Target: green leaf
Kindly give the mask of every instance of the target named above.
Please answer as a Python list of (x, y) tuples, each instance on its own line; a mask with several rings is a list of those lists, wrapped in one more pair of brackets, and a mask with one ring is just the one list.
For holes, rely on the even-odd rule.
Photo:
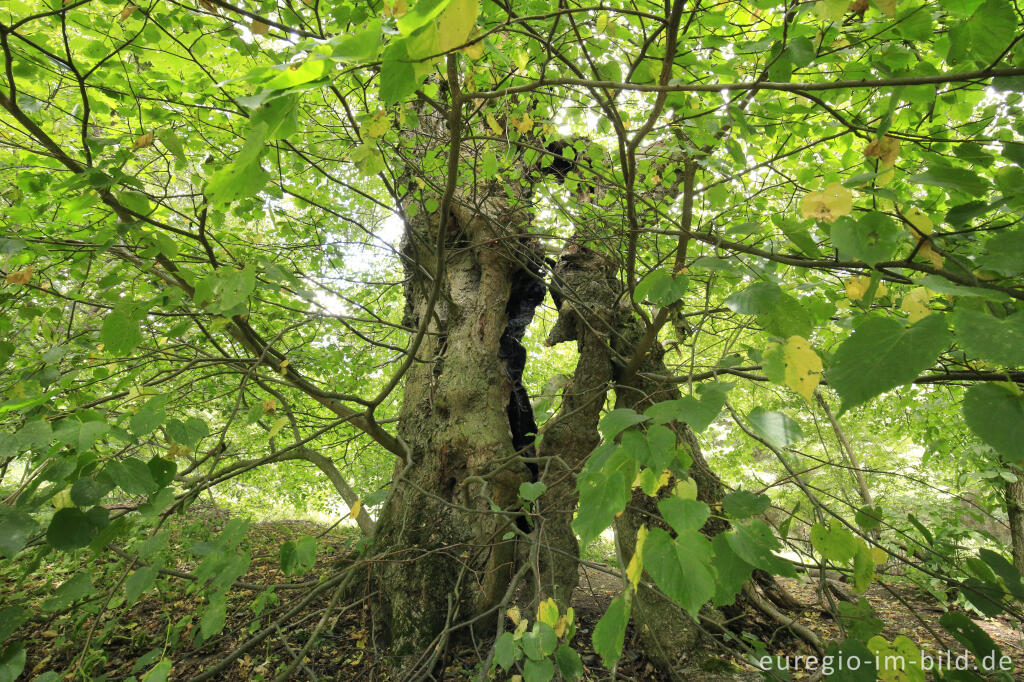
[(144, 677), (142, 682), (166, 682), (168, 676), (172, 667), (172, 660), (163, 657)]
[(827, 527), (821, 522), (816, 523), (811, 527), (810, 539), (813, 546), (824, 558), (840, 563), (846, 563), (855, 557), (859, 546), (857, 539), (852, 532), (838, 522), (833, 520)]
[(711, 568), (712, 549), (710, 540), (699, 532), (691, 530), (680, 533), (674, 541), (665, 530), (652, 527), (643, 546), (644, 568), (663, 592), (681, 606), (695, 619), (703, 605), (713, 597), (716, 591), (715, 576)]
[(154, 456), (147, 464), (154, 482), (160, 487), (169, 485), (173, 480), (178, 466), (172, 461)]
[(714, 557), (712, 565), (716, 576), (716, 589), (713, 601), (714, 606), (722, 606), (732, 604), (742, 589), (743, 585), (750, 579), (754, 568), (737, 555), (730, 545), (726, 533), (720, 533), (712, 539), (712, 546)]
[(149, 399), (129, 420), (130, 431), (137, 436), (143, 436), (152, 432), (166, 420), (166, 413), (164, 408), (170, 397), (166, 395), (160, 395)]
[(419, 0), (413, 7), (398, 19), (397, 24), (399, 31), (407, 35), (426, 24), (433, 19), (439, 16), (442, 11), (448, 6), (450, 0)]
[(1024, 578), (1014, 565), (1000, 554), (987, 549), (980, 549), (979, 554), (980, 559), (985, 562), (1002, 581), (1007, 591), (1018, 599), (1024, 601)]
[(609, 526), (616, 515), (624, 509), (629, 497), (629, 489), (621, 471), (614, 471), (607, 475), (598, 474), (593, 476), (581, 477), (578, 482), (579, 496), (579, 507), (576, 517), (572, 523), (572, 528), (580, 538), (581, 547), (587, 545)]
[(525, 654), (530, 660), (541, 660), (551, 655), (554, 651), (557, 645), (557, 637), (550, 625), (540, 622), (536, 622), (532, 630), (528, 632), (524, 633), (521, 643)]
[(955, 190), (971, 196), (980, 196), (986, 193), (990, 187), (989, 183), (974, 172), (963, 168), (944, 166), (932, 166), (927, 171), (909, 177), (908, 182), (923, 185), (932, 186)]
[(903, 233), (893, 220), (883, 213), (873, 211), (862, 215), (857, 221), (845, 215), (832, 223), (831, 232), (833, 243), (838, 250), (841, 258), (853, 258), (871, 265), (890, 259), (902, 241)]
[[(87, 515), (77, 508), (71, 507), (58, 510), (51, 519), (46, 535), (47, 541), (54, 548), (68, 551), (87, 546), (99, 531)], [(108, 513), (101, 509), (104, 514)]]
[(28, 618), (28, 613), (22, 606), (11, 606), (0, 609), (0, 642), (4, 641), (14, 633)]
[(282, 545), (280, 551), (280, 563), (282, 572), (287, 576), (296, 576), (301, 575), (309, 571), (315, 563), (316, 557), (316, 539), (305, 534), (296, 540), (289, 540)]
[(380, 74), (380, 88), (379, 95), (382, 102), (386, 105), (394, 105), (404, 100), (413, 94), (418, 87), (420, 81), (417, 76), (415, 67), (408, 54), (404, 39), (391, 43), (384, 51)]
[(96, 590), (87, 572), (83, 571), (76, 574), (66, 581), (55, 590), (53, 595), (45, 600), (42, 605), (42, 609), (49, 612), (61, 610), (79, 600), (95, 594)]
[(882, 631), (883, 627), (882, 621), (875, 616), (873, 608), (864, 597), (860, 597), (857, 603), (839, 602), (838, 607), (841, 621), (846, 628), (850, 636), (855, 639), (865, 641)]
[(747, 418), (753, 430), (762, 438), (776, 448), (784, 448), (804, 438), (800, 425), (782, 412), (769, 411), (759, 406), (749, 412)]
[(666, 522), (679, 534), (700, 530), (710, 516), (710, 510), (707, 504), (696, 500), (683, 499), (676, 497), (668, 497), (658, 502), (658, 508)]
[(493, 663), (507, 671), (511, 669), (515, 661), (515, 655), (516, 645), (512, 632), (504, 632), (495, 642)]
[(731, 385), (719, 383), (702, 384), (698, 388), (699, 398), (692, 396), (685, 396), (679, 399), (663, 401), (650, 406), (643, 414), (655, 424), (663, 424), (673, 420), (685, 423), (694, 431), (703, 432), (717, 417), (726, 401), (726, 393)]
[(16, 642), (5, 647), (0, 655), (0, 682), (15, 682), (21, 674), (25, 666), (26, 660), (26, 653), (24, 644), (21, 642)]
[(865, 506), (857, 510), (855, 517), (855, 521), (858, 526), (866, 530), (873, 530), (877, 528), (881, 525), (882, 511), (879, 507)]
[(829, 384), (842, 398), (840, 414), (884, 392), (912, 381), (934, 363), (938, 354), (948, 346), (951, 340), (943, 314), (930, 314), (907, 328), (892, 318), (870, 317), (857, 326), (852, 335), (840, 345), (826, 374)]
[(600, 656), (605, 667), (610, 669), (621, 656), (626, 626), (628, 622), (631, 608), (631, 602), (627, 600), (627, 593), (619, 595), (613, 599), (605, 613), (595, 626), (592, 636), (592, 642), (594, 650)]
[(168, 420), (165, 428), (168, 436), (175, 442), (193, 449), (198, 443), (198, 442), (209, 435), (209, 430), (205, 421), (194, 417), (189, 417), (183, 422), (175, 418)]
[(549, 682), (554, 676), (555, 671), (553, 662), (549, 659), (545, 658), (540, 660), (528, 659), (523, 663), (523, 682)]
[(1024, 401), (1017, 388), (993, 383), (977, 383), (967, 390), (963, 404), (963, 412), (966, 423), (975, 434), (1009, 461), (1018, 462), (1024, 460)]
[(226, 612), (226, 592), (216, 592), (208, 596), (208, 603), (200, 619), (200, 628), (201, 634), (204, 640), (220, 632), (223, 628), (225, 624)]
[(983, 666), (987, 663), (994, 664), (990, 669), (981, 668), (986, 672), (992, 672), (998, 670), (998, 663), (1002, 655), (1000, 647), (996, 644), (988, 633), (977, 625), (966, 615), (953, 611), (948, 611), (940, 617), (940, 623), (945, 630), (951, 634), (973, 654), (979, 666)]
[(555, 660), (559, 670), (563, 678), (570, 681), (584, 678), (585, 670), (580, 655), (572, 647), (567, 644), (560, 644), (555, 653)]
[(38, 527), (35, 521), (27, 512), (4, 505), (0, 505), (0, 555), (11, 560), (22, 549), (37, 531)]
[(138, 321), (125, 308), (117, 308), (105, 317), (100, 333), (100, 338), (107, 352), (120, 355), (127, 355), (142, 343), (143, 338)]
[(647, 417), (640, 415), (631, 409), (625, 408), (619, 408), (609, 412), (601, 418), (598, 427), (605, 440), (612, 440), (623, 430), (632, 426), (646, 421)]
[(755, 494), (741, 489), (724, 496), (722, 503), (724, 511), (733, 518), (747, 518), (762, 514), (770, 507), (771, 499), (765, 494)]
[(159, 487), (153, 478), (152, 473), (147, 464), (138, 459), (129, 457), (120, 462), (108, 462), (104, 470), (116, 484), (120, 488), (130, 495), (147, 495), (156, 491)]
[(724, 302), (726, 306), (735, 313), (747, 315), (758, 315), (770, 313), (778, 299), (785, 294), (777, 284), (770, 282), (757, 282), (742, 291), (730, 295)]
[(547, 486), (542, 482), (524, 482), (520, 484), (519, 491), (519, 495), (523, 500), (530, 501), (535, 501), (547, 490)]
[(99, 503), (106, 494), (110, 492), (113, 488), (112, 482), (108, 480), (102, 480), (91, 477), (81, 477), (73, 484), (70, 492), (71, 500), (75, 505), (82, 507), (88, 507)]
[(858, 541), (858, 545), (854, 560), (853, 584), (855, 592), (863, 593), (867, 590), (873, 580), (875, 568), (874, 559), (870, 549), (863, 541)]
[[(841, 642), (831, 642), (826, 651), (826, 657), (833, 662), (843, 661), (843, 668), (824, 678), (830, 682), (876, 682), (877, 676), (874, 654), (866, 648), (862, 642), (853, 636)], [(867, 639), (875, 633), (873, 632), (863, 639)], [(846, 606), (843, 602), (840, 606)]]
[(152, 589), (159, 574), (159, 569), (155, 566), (143, 566), (134, 571), (125, 581), (126, 605), (130, 606), (136, 603), (142, 594)]
[(769, 527), (764, 521), (755, 518), (745, 521), (738, 521), (733, 523), (733, 529), (725, 534), (729, 546), (741, 560), (756, 568), (760, 568), (774, 574), (786, 577), (796, 577), (796, 572), (791, 563), (775, 556), (772, 552), (781, 546)]
[(332, 56), (343, 61), (357, 63), (371, 60), (376, 57), (382, 44), (382, 28), (380, 20), (372, 20), (359, 30), (347, 35), (340, 35), (328, 41), (332, 46)]
[(958, 344), (970, 357), (983, 359), (1006, 367), (1024, 366), (1024, 312), (1018, 312), (999, 319), (990, 314), (958, 305), (952, 316)]

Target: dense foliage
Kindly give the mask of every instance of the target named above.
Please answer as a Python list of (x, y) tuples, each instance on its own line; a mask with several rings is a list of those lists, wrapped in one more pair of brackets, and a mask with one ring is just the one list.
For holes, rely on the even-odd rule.
[[(647, 519), (607, 562), (624, 585), (593, 633), (593, 646), (610, 668), (619, 657), (638, 586), (651, 584), (704, 629), (711, 611), (756, 598), (752, 575), (838, 570), (857, 594), (874, 582), (908, 581), (949, 609), (941, 625), (979, 659), (999, 648), (969, 617), (1024, 614), (1024, 392), (1024, 51), (1021, 7), (1011, 0), (772, 0), (579, 3), (547, 0), (239, 1), (8, 0), (0, 10), (0, 430), (0, 555), (13, 582), (60, 562), (74, 566), (44, 608), (87, 636), (67, 669), (35, 672), (97, 678), (86, 653), (103, 612), (129, 608), (162, 581), (192, 579), (206, 602), (196, 627), (149, 659), (148, 682), (167, 678), (179, 646), (223, 636), (227, 598), (251, 563), (240, 519), (214, 537), (168, 545), (167, 520), (203, 498), (257, 519), (308, 514), (357, 523), (366, 537), (311, 589), (333, 608), (351, 597), (353, 566), (399, 554), (398, 535), (374, 532), (402, 485), (428, 486), (414, 474), (427, 460), (465, 486), (487, 483), (451, 513), (493, 514), (501, 541), (534, 542), (556, 495), (545, 438), (563, 417), (588, 324), (614, 367), (599, 396), (599, 443), (558, 491), (583, 550), (609, 532), (637, 494), (652, 500)], [(582, 289), (567, 288), (558, 307), (548, 298), (525, 333), (523, 379), (540, 430), (527, 468), (489, 460), (479, 471), (446, 464), (447, 449), (410, 445), (420, 416), (507, 408), (439, 397), (450, 377), (428, 365), (475, 349), (444, 343), (462, 304), (463, 257), (477, 275), (505, 250), (532, 254), (534, 273), (557, 289), (558, 264), (591, 253), (610, 274), (615, 321), (603, 332)], [(499, 614), (479, 668), (523, 674), (528, 681), (583, 675), (569, 603), (556, 593), (513, 610), (510, 593), (487, 609), (448, 617), (425, 640), (445, 643), (481, 613)], [(842, 640), (801, 645), (864, 659), (866, 672), (829, 679), (874, 680), (872, 652), (915, 652), (933, 644), (881, 638), (864, 600), (831, 609), (846, 631)], [(38, 595), (18, 588), (0, 603), (0, 680), (16, 679), (30, 656), (18, 632)], [(765, 642), (725, 630), (715, 656), (764, 667)], [(304, 537), (280, 548), (284, 575), (301, 577), (317, 559), (316, 543)], [(728, 493), (718, 501), (699, 494), (690, 431)], [(480, 338), (511, 309), (507, 281), (499, 296), (478, 299)], [(628, 402), (638, 380), (678, 387), (681, 395)], [(443, 664), (441, 649), (426, 655), (395, 666), (411, 676)], [(517, 472), (509, 501), (487, 490), (502, 470)], [(411, 397), (419, 366), (433, 389), (420, 408)], [(911, 664), (883, 679), (925, 679)], [(554, 337), (574, 313), (577, 336)]]

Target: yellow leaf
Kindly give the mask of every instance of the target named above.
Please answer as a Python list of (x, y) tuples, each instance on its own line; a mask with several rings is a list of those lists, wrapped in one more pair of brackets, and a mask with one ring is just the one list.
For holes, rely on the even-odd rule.
[(152, 145), (154, 138), (154, 134), (152, 131), (142, 135), (135, 140), (132, 146), (132, 149), (137, 149), (150, 146)]
[(441, 52), (447, 52), (466, 43), (475, 25), (479, 10), (479, 0), (452, 0), (448, 6), (442, 13), (439, 19), (439, 36), (440, 48)]
[(687, 477), (687, 478), (678, 480), (676, 484), (674, 494), (681, 499), (695, 500), (697, 496), (697, 483), (691, 478)]
[(557, 637), (562, 639), (568, 627), (570, 621), (568, 619), (567, 615), (561, 615), (553, 628)]
[(29, 267), (19, 271), (11, 272), (6, 275), (6, 280), (8, 284), (25, 285), (31, 280), (34, 270), (34, 266), (29, 266)]
[(552, 598), (548, 598), (539, 604), (537, 612), (537, 620), (554, 628), (559, 618), (559, 610), (557, 604)]
[(804, 219), (813, 218), (829, 222), (848, 214), (852, 209), (852, 193), (838, 182), (831, 182), (818, 192), (809, 192), (801, 201), (801, 214)]
[(522, 619), (520, 610), (519, 610), (518, 606), (512, 606), (507, 610), (506, 614), (509, 619), (514, 625), (518, 625)]
[(357, 499), (350, 509), (349, 515), (350, 513), (351, 518), (356, 519), (361, 511), (361, 499)]
[(500, 136), (504, 134), (504, 130), (502, 128), (498, 123), (495, 118), (491, 113), (487, 113), (485, 118), (488, 126), (492, 132), (496, 135)]
[(391, 123), (384, 110), (378, 110), (363, 127), (363, 132), (366, 137), (377, 139), (387, 133), (391, 126)]
[(871, 547), (870, 550), (872, 557), (872, 559), (875, 565), (881, 565), (885, 563), (888, 559), (888, 555), (886, 551), (878, 547)]
[(70, 488), (66, 488), (55, 495), (54, 495), (51, 501), (54, 508), (59, 510), (61, 509), (75, 507), (75, 505), (71, 499), (71, 492)]
[(930, 240), (924, 242), (918, 251), (918, 254), (930, 261), (935, 268), (942, 269), (944, 264), (942, 257), (933, 249)]
[(476, 60), (482, 56), (484, 51), (484, 42), (481, 38), (479, 40), (480, 32), (478, 28), (474, 28), (469, 37), (473, 42), (465, 47), (462, 51), (464, 53), (471, 59)]
[(913, 231), (916, 236), (925, 235), (929, 235), (933, 232), (934, 226), (933, 222), (925, 212), (915, 206), (908, 207), (904, 207), (904, 215), (907, 220), (913, 227)]
[(607, 26), (609, 17), (607, 12), (600, 12), (597, 17), (596, 22), (596, 32), (600, 34), (600, 33), (604, 33)]
[(908, 314), (908, 320), (912, 323), (916, 322), (930, 314), (931, 310), (928, 304), (932, 294), (926, 287), (919, 287), (912, 290), (905, 295), (901, 303), (901, 309)]
[(512, 119), (513, 124), (517, 131), (524, 134), (529, 132), (534, 127), (534, 122), (530, 116), (526, 114), (523, 119)]
[(270, 399), (264, 400), (262, 404), (265, 412), (274, 412), (277, 408), (276, 398), (271, 397)]
[[(847, 280), (844, 284), (848, 298), (854, 301), (862, 300), (870, 284), (871, 279), (867, 276), (855, 276)], [(888, 294), (888, 290), (884, 282), (879, 282), (875, 294), (876, 297), (883, 297)]]
[(897, 0), (874, 0), (876, 5), (880, 11), (890, 17), (894, 17), (896, 12), (896, 6)]
[(796, 335), (790, 337), (783, 346), (783, 358), (785, 366), (785, 385), (791, 388), (810, 402), (822, 376), (823, 366), (820, 358), (805, 338)]
[(840, 22), (851, 4), (851, 0), (819, 0), (814, 6), (813, 11), (821, 20), (832, 22)]
[(250, 25), (250, 32), (254, 35), (266, 35), (268, 32), (269, 26), (265, 23), (257, 19), (253, 19)]
[(272, 438), (276, 436), (288, 422), (288, 416), (282, 416), (273, 422), (268, 432), (268, 438)]
[(120, 15), (120, 21), (122, 22), (134, 13), (138, 8), (136, 5), (128, 4), (122, 11)]
[(520, 640), (526, 631), (528, 626), (528, 621), (525, 619), (521, 619), (517, 625), (513, 633), (514, 640)]
[(633, 586), (635, 591), (643, 572), (643, 564), (642, 551), (648, 532), (646, 525), (642, 525), (638, 531), (636, 544), (634, 553), (627, 567), (626, 572), (627, 577)]
[(883, 136), (882, 138), (874, 140), (868, 144), (864, 151), (864, 155), (869, 158), (878, 158), (884, 167), (888, 168), (893, 166), (899, 154), (900, 145), (897, 139), (887, 136)]

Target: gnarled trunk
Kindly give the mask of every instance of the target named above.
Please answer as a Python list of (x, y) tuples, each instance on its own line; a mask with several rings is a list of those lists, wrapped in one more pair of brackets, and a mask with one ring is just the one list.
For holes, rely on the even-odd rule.
[[(506, 409), (514, 386), (499, 355), (507, 325), (506, 306), (519, 265), (512, 250), (501, 245), (528, 224), (528, 216), (495, 199), (486, 214), (462, 201), (455, 202), (446, 224), (446, 259), (440, 274), (429, 271), (442, 222), (435, 214), (422, 214), (408, 222), (404, 250), (407, 264), (406, 323), (413, 328), (425, 323), (427, 332), (406, 377), (398, 432), (410, 451), (410, 462), (397, 464), (392, 494), (378, 521), (372, 572), (377, 633), (400, 655), (427, 651), (452, 623), (486, 613), (499, 603), (511, 579), (515, 558), (514, 541), (501, 539), (512, 526), (519, 484), (528, 477), (515, 452)], [(435, 277), (440, 275), (440, 290), (434, 293)]]

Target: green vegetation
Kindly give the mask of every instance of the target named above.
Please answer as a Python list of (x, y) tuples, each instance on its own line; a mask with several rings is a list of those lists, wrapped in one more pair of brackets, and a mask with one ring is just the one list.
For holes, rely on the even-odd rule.
[(920, 655), (965, 649), (981, 668), (930, 672), (941, 680), (1015, 680), (1024, 658), (1003, 635), (1024, 623), (1024, 39), (1021, 9), (1011, 0), (769, 0), (579, 3), (545, 0), (191, 0), (134, 4), (120, 0), (8, 0), (0, 10), (0, 634), (0, 680), (496, 679), (801, 679), (784, 658), (806, 654), (859, 661), (860, 670), (816, 671), (831, 681), (926, 680)]

